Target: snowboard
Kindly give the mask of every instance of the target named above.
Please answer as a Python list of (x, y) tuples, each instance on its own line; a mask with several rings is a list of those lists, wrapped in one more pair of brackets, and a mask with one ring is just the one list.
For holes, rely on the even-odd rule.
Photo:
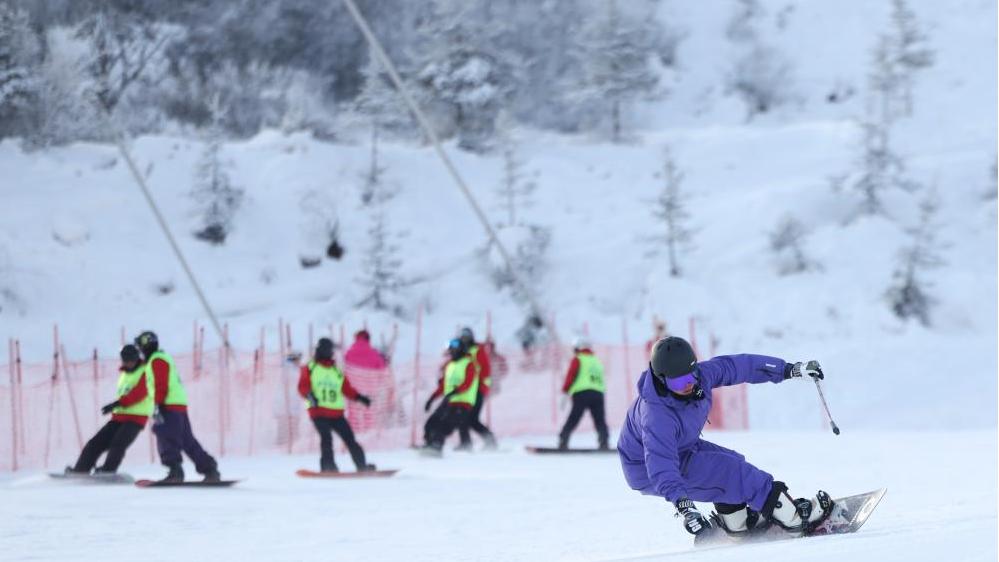
[(716, 546), (758, 542), (765, 542), (789, 539), (828, 535), (854, 533), (863, 526), (886, 493), (886, 487), (881, 489), (861, 494), (836, 499), (829, 517), (814, 529), (799, 534), (789, 533), (776, 527), (772, 527), (760, 533), (743, 537), (731, 537), (716, 525), (708, 532), (695, 537), (695, 546)]
[(602, 449), (596, 448), (574, 448), (560, 449), (556, 447), (548, 447), (526, 446), (525, 448), (527, 452), (537, 454), (606, 454), (617, 453), (615, 448)]
[(380, 470), (357, 472), (323, 472), (304, 469), (300, 469), (295, 472), (297, 476), (309, 478), (328, 478), (332, 479), (345, 478), (380, 478), (391, 477), (397, 473), (399, 469), (389, 470)]
[(135, 486), (142, 488), (161, 487), (230, 487), (241, 480), (223, 480), (211, 482), (197, 481), (167, 482), (156, 480), (141, 479), (135, 482)]
[(136, 481), (131, 475), (124, 473), (89, 474), (59, 473), (49, 473), (49, 476), (54, 479), (99, 484), (130, 484)]

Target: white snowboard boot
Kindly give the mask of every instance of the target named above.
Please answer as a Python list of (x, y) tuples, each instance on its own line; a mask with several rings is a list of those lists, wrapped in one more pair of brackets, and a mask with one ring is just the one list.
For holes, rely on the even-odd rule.
[(794, 499), (788, 494), (786, 485), (781, 482), (775, 481), (763, 509), (762, 515), (767, 520), (790, 532), (804, 532), (814, 528), (829, 516), (834, 503), (828, 493), (819, 490), (814, 497), (808, 499), (802, 498)]

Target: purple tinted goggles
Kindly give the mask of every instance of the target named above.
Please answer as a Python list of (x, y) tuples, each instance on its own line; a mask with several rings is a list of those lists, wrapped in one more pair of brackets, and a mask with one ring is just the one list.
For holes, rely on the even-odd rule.
[(697, 383), (697, 378), (695, 372), (692, 372), (679, 377), (666, 379), (666, 384), (669, 389), (675, 392), (680, 392), (686, 389), (689, 385)]

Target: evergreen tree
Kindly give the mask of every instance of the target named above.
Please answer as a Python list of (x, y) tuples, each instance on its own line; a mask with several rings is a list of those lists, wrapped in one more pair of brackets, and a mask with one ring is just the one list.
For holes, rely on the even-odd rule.
[(399, 295), (405, 284), (400, 271), (402, 264), (399, 245), (395, 241), (400, 235), (391, 230), (387, 217), (388, 205), (397, 193), (385, 183), (384, 168), (377, 161), (377, 135), (373, 135), (370, 166), (363, 178), (362, 192), (369, 194), (367, 202), (370, 223), (367, 231), (368, 241), (362, 267), (362, 277), (358, 279), (363, 295), (357, 306), (370, 308), (381, 311), (388, 311), (398, 316), (404, 315), (404, 308), (398, 299)]
[(901, 319), (906, 320), (914, 318), (926, 326), (930, 326), (932, 309), (937, 301), (929, 292), (933, 285), (924, 279), (927, 270), (940, 267), (945, 263), (939, 255), (940, 246), (936, 239), (937, 226), (934, 221), (939, 205), (935, 195), (931, 194), (920, 205), (920, 219), (917, 225), (906, 230), (910, 237), (910, 243), (899, 251), (897, 265), (893, 275), (893, 283), (888, 289), (885, 294), (892, 311)]
[(27, 14), (9, 2), (2, 2), (0, 6), (0, 138), (18, 133), (26, 112), (36, 100), (38, 85), (34, 70), (31, 65), (31, 34), (28, 24)]
[(915, 76), (918, 71), (928, 68), (934, 63), (935, 54), (929, 46), (928, 35), (920, 29), (914, 11), (906, 4), (905, 0), (892, 0), (892, 28), (893, 33), (890, 37), (892, 62), (898, 68), (898, 89), (897, 94), (901, 115), (911, 116), (913, 111), (913, 102), (912, 98)]
[(804, 241), (808, 233), (804, 224), (791, 216), (787, 216), (782, 220), (774, 231), (769, 234), (770, 246), (777, 260), (779, 275), (785, 275), (799, 273), (818, 268), (817, 264), (807, 257), (804, 248)]
[(503, 134), (502, 139), (501, 151), (502, 161), (502, 179), (496, 190), (498, 206), (506, 220), (498, 223), (499, 228), (516, 226), (522, 223), (517, 213), (532, 205), (530, 197), (537, 187), (536, 183), (525, 178), (523, 167), (523, 163), (518, 154), (517, 148), (509, 134)]
[(727, 37), (740, 48), (741, 54), (736, 57), (728, 78), (727, 88), (738, 95), (746, 105), (748, 119), (767, 112), (791, 100), (792, 96), (790, 88), (792, 69), (789, 61), (779, 50), (765, 42), (766, 33), (759, 30), (764, 12), (757, 0), (740, 0), (738, 10), (730, 21), (726, 31)]
[(363, 70), (364, 80), (362, 88), (354, 103), (357, 110), (371, 118), (375, 128), (385, 133), (397, 136), (413, 136), (413, 132), (416, 128), (416, 124), (402, 96), (393, 85), (389, 76), (373, 53), (369, 53), (368, 60)]
[(233, 217), (243, 201), (244, 191), (232, 184), (225, 165), (220, 155), (223, 139), (223, 133), (221, 125), (223, 114), (217, 97), (209, 104), (212, 111), (212, 122), (205, 136), (205, 148), (196, 166), (195, 183), (192, 193), (194, 199), (202, 208), (202, 227), (194, 233), (197, 238), (215, 245), (222, 245), (231, 231), (233, 224)]
[(658, 96), (657, 86), (659, 78), (652, 65), (657, 39), (662, 36), (662, 30), (657, 26), (655, 17), (636, 17), (620, 9), (616, 0), (608, 0), (604, 11), (593, 16), (587, 23), (581, 34), (578, 50), (582, 72), (581, 86), (570, 96), (582, 102), (602, 106), (601, 111), (605, 111), (610, 127), (610, 138), (614, 143), (622, 140), (623, 112), (628, 104), (641, 99), (652, 99)]
[(654, 217), (659, 221), (664, 232), (650, 238), (654, 245), (650, 255), (657, 255), (664, 244), (666, 246), (670, 267), (670, 275), (674, 277), (681, 276), (682, 269), (679, 262), (679, 254), (691, 244), (693, 231), (688, 225), (690, 218), (681, 188), (685, 176), (677, 167), (668, 148), (664, 154), (663, 169), (663, 182), (661, 190), (658, 196), (654, 201), (652, 211)]

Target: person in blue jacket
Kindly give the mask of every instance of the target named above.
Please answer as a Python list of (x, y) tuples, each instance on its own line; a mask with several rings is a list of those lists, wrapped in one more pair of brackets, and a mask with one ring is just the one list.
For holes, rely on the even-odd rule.
[(718, 515), (712, 520), (729, 535), (742, 536), (776, 525), (789, 532), (800, 533), (818, 525), (830, 514), (833, 502), (827, 493), (820, 491), (811, 499), (793, 499), (783, 482), (746, 461), (743, 455), (699, 438), (712, 404), (711, 390), (716, 387), (747, 383), (778, 383), (791, 378), (823, 379), (824, 375), (817, 361), (790, 363), (775, 357), (746, 354), (716, 357), (699, 363), (689, 342), (673, 336), (658, 340), (653, 348), (649, 367), (638, 379), (638, 397), (630, 407), (617, 446), (625, 478), (631, 488), (644, 494), (662, 497), (673, 503), (684, 521), (685, 530), (697, 536), (713, 526), (696, 508), (694, 501), (713, 503)]

